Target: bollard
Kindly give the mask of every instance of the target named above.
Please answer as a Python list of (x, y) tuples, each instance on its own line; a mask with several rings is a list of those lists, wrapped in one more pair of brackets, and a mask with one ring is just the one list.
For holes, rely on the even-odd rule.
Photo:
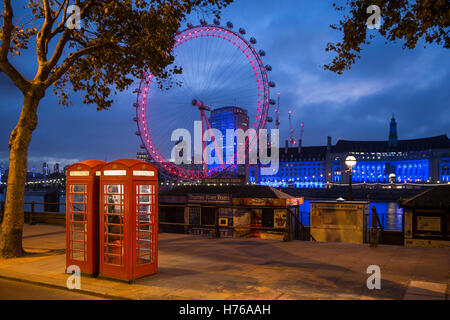
[(219, 211), (217, 207), (215, 207), (215, 238), (220, 238), (219, 220), (219, 216), (218, 211)]
[(376, 208), (375, 206), (372, 206), (372, 225), (370, 235), (370, 247), (377, 247), (378, 241), (378, 233), (379, 229), (377, 227), (378, 220)]
[(34, 225), (35, 223), (33, 217), (34, 217), (35, 203), (33, 200), (31, 203), (31, 207), (29, 219), (29, 225)]

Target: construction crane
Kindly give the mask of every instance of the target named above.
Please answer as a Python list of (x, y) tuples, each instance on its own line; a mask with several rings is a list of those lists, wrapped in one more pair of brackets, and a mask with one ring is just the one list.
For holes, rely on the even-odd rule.
[(297, 145), (297, 141), (295, 139), (294, 134), (294, 130), (292, 124), (292, 111), (290, 111), (288, 112), (289, 116), (289, 120), (290, 132), (290, 144), (291, 146), (295, 146)]
[(275, 108), (276, 119), (275, 123), (276, 127), (276, 129), (279, 129), (280, 123), (279, 117), (280, 107), (280, 97), (281, 93), (279, 91), (278, 94), (278, 102), (276, 110)]

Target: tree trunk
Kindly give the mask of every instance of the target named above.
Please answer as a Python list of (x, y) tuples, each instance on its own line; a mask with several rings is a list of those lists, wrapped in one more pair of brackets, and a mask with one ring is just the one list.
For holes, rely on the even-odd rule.
[(37, 125), (37, 110), (39, 102), (43, 95), (38, 93), (33, 90), (24, 97), (23, 107), (19, 121), (17, 125), (11, 134), (9, 142), (10, 153), (8, 178), (4, 216), (1, 228), (0, 245), (0, 258), (10, 258), (22, 256), (24, 253), (22, 246), (22, 238), (24, 222), (24, 199), (27, 168), (27, 157), (28, 147), (31, 140), (32, 134)]

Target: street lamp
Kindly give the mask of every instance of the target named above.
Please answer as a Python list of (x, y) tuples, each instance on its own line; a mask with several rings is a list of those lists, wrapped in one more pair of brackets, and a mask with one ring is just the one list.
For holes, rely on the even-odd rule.
[(345, 163), (349, 170), (349, 201), (353, 201), (352, 181), (353, 169), (357, 162), (355, 157), (354, 156), (350, 154), (345, 160)]

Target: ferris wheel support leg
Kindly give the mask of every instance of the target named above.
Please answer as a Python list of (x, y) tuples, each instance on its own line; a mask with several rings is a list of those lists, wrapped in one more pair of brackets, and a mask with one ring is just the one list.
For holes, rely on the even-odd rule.
[(205, 172), (206, 174), (207, 170), (207, 158), (205, 154), (206, 147), (206, 143), (204, 140), (204, 116), (205, 116), (203, 111), (201, 111), (201, 115), (202, 131), (201, 133), (202, 137), (202, 153), (203, 169)]
[[(205, 110), (201, 110), (202, 118), (204, 118), (211, 140), (213, 140), (214, 147), (217, 155), (218, 155), (220, 163), (223, 169), (224, 167), (224, 163), (222, 154), (219, 149), (216, 142), (215, 136), (213, 135), (212, 128), (206, 115), (204, 111)], [(205, 145), (205, 150), (206, 148), (206, 143)], [(203, 127), (203, 123), (202, 121), (202, 125)], [(213, 138), (214, 136), (214, 140)]]

